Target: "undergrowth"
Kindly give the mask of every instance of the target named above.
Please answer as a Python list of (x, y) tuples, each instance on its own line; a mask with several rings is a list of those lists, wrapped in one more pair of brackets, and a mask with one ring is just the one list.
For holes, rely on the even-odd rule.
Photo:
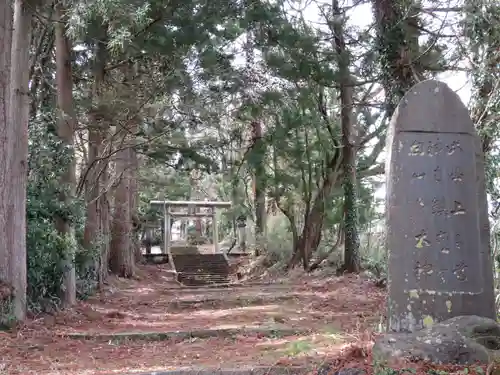
[[(83, 201), (73, 197), (67, 186), (62, 186), (60, 182), (61, 174), (67, 165), (72, 162), (70, 149), (61, 143), (58, 138), (53, 132), (52, 119), (47, 117), (44, 123), (34, 122), (30, 123), (29, 134), (29, 170), (27, 192), (27, 248), (28, 308), (33, 312), (37, 312), (56, 309), (59, 305), (62, 292), (63, 260), (67, 254), (74, 254), (74, 265), (77, 275), (77, 292), (79, 297), (84, 297), (90, 294), (95, 286), (96, 276), (94, 267), (96, 255), (95, 250), (87, 250), (82, 248), (80, 244), (83, 236), (84, 224), (84, 208)], [(63, 236), (57, 231), (54, 220), (56, 216), (68, 221), (75, 230), (72, 234)], [(72, 198), (66, 202), (62, 202), (57, 198), (63, 191)]]
[[(259, 265), (263, 269), (284, 270), (293, 253), (293, 237), (289, 226), (288, 219), (283, 215), (268, 216), (266, 233), (263, 238), (257, 239), (254, 233), (250, 229), (247, 234), (249, 241), (248, 248), (253, 248), (258, 247), (261, 255)], [(375, 234), (366, 232), (360, 234), (360, 248), (361, 266), (363, 270), (367, 270), (371, 272), (375, 278), (381, 278), (386, 276), (387, 272), (387, 258), (383, 241), (384, 237), (383, 234)], [(343, 262), (343, 248), (342, 243), (334, 249), (337, 233), (330, 230), (324, 230), (321, 241), (317, 249), (313, 255), (312, 260), (317, 259), (324, 259), (320, 268), (326, 268), (339, 269)], [(247, 227), (251, 228), (254, 227), (250, 223)]]

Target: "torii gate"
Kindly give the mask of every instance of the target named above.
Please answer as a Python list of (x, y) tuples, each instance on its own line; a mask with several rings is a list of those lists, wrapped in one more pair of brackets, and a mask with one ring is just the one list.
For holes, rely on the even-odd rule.
[[(189, 218), (212, 217), (214, 253), (219, 252), (219, 244), (217, 218), (217, 208), (228, 208), (232, 206), (232, 202), (204, 201), (171, 201), (167, 200), (161, 201), (154, 200), (149, 202), (153, 206), (163, 206), (164, 222), (164, 245), (162, 251), (163, 254), (170, 254), (171, 232), (171, 220), (174, 217)], [(192, 212), (191, 208), (209, 208), (209, 213), (201, 213)], [(171, 208), (188, 208), (188, 213), (171, 211)]]

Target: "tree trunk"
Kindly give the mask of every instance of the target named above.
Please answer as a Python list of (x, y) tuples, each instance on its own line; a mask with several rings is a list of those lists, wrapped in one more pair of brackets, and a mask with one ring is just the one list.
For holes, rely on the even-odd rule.
[(421, 73), (415, 63), (419, 54), (418, 35), (418, 29), (412, 25), (418, 25), (418, 13), (415, 7), (408, 9), (405, 8), (405, 2), (398, 0), (372, 0), (372, 4), (377, 28), (377, 46), (379, 53), (382, 75), (382, 84), (384, 88), (386, 99), (386, 118), (391, 117), (400, 100), (409, 89), (418, 82)]
[[(76, 181), (75, 176), (75, 162), (73, 152), (73, 140), (76, 123), (72, 91), (72, 68), (71, 47), (70, 42), (66, 35), (65, 22), (63, 19), (63, 11), (59, 5), (56, 10), (56, 21), (55, 25), (56, 45), (56, 75), (57, 85), (58, 119), (57, 133), (64, 145), (71, 149), (72, 154), (69, 163), (65, 166), (65, 170), (61, 177), (61, 188), (67, 190), (61, 192), (59, 199), (64, 204), (68, 204), (74, 197), (75, 185)], [(68, 252), (63, 260), (63, 291), (62, 300), (63, 306), (68, 307), (76, 304), (76, 276), (74, 262), (76, 248), (76, 243), (74, 235), (74, 231), (68, 219), (63, 217), (56, 217), (55, 220), (57, 230), (63, 236), (69, 239), (74, 248), (67, 248)]]
[(314, 199), (312, 207), (306, 214), (304, 222), (304, 226), (301, 234), (296, 243), (293, 256), (287, 265), (287, 270), (295, 267), (302, 258), (303, 268), (308, 269), (311, 256), (320, 244), (325, 214), (325, 200), (329, 198), (339, 175), (338, 169), (340, 158), (338, 151), (328, 164), (329, 172), (321, 188)]
[(27, 286), (26, 253), (26, 191), (27, 185), (28, 151), (29, 91), (29, 53), (33, 5), (21, 0), (15, 0), (14, 5), (14, 15), (12, 41), (11, 70), (11, 88), (9, 104), (9, 117), (13, 122), (14, 132), (13, 145), (14, 149), (11, 179), (10, 182), (13, 186), (11, 212), (7, 211), (9, 229), (7, 237), (7, 242), (11, 252), (10, 270), (12, 286), (14, 290), (14, 314), (17, 320), (23, 320), (26, 315), (26, 290)]
[(114, 210), (111, 234), (110, 255), (110, 259), (109, 263), (111, 272), (121, 277), (132, 277), (134, 272), (133, 256), (130, 236), (132, 231), (130, 207), (131, 208), (130, 180), (129, 149), (126, 148), (117, 152), (115, 164), (116, 174), (122, 175), (115, 190), (114, 199)]
[(262, 125), (260, 121), (252, 121), (252, 139), (255, 164), (254, 165), (254, 179), (253, 186), (254, 190), (255, 208), (256, 223), (255, 227), (256, 235), (261, 236), (265, 235), (266, 227), (266, 182), (265, 159), (265, 145), (262, 136)]
[(325, 214), (325, 201), (330, 196), (333, 189), (338, 172), (332, 172), (332, 176), (326, 179), (320, 191), (317, 195), (311, 210), (304, 224), (304, 227), (299, 242), (301, 245), (302, 260), (304, 269), (307, 270), (309, 266), (310, 259), (314, 251), (318, 248), (321, 238)]
[[(196, 218), (195, 221), (195, 228), (197, 240), (201, 238), (202, 238), (203, 234), (202, 222), (200, 218)], [(201, 208), (196, 207), (195, 209), (195, 213), (199, 213), (200, 209)]]
[[(137, 133), (139, 130), (139, 126), (141, 119), (139, 116), (139, 111), (136, 107), (136, 112), (134, 116), (131, 120), (129, 131), (131, 139), (129, 151), (130, 195), (130, 218), (133, 228), (132, 247), (133, 261), (134, 267), (137, 262), (142, 261), (142, 255), (140, 243), (138, 235), (142, 226), (139, 217), (139, 195), (138, 178), (139, 160), (136, 147), (137, 139)], [(137, 63), (136, 65), (130, 68), (133, 81), (136, 82), (139, 75)], [(137, 99), (133, 91), (130, 100), (134, 100), (137, 108)]]
[[(102, 240), (100, 248), (99, 275), (100, 273), (99, 279), (104, 280), (108, 277), (111, 233), (111, 220), (109, 196), (107, 192), (101, 192), (98, 202), (98, 213), (100, 233)], [(109, 179), (109, 169), (107, 160), (102, 161), (102, 172), (99, 185), (107, 187)]]
[(343, 223), (340, 223), (339, 225), (336, 243), (332, 245), (330, 251), (326, 253), (317, 259), (313, 263), (309, 265), (308, 270), (310, 272), (315, 270), (319, 268), (325, 260), (327, 260), (330, 255), (331, 254), (342, 244), (344, 237)]
[(88, 173), (84, 176), (86, 189), (87, 212), (84, 236), (84, 247), (90, 250), (97, 245), (99, 249), (99, 260), (97, 265), (99, 286), (101, 289), (108, 275), (109, 241), (109, 204), (106, 193), (101, 194), (101, 188), (107, 184), (107, 160), (99, 161), (99, 156), (103, 146), (104, 135), (107, 130), (106, 110), (103, 104), (102, 94), (105, 77), (105, 65), (107, 57), (107, 25), (100, 25), (100, 37), (96, 40), (93, 71), (94, 75), (93, 100), (93, 108), (90, 114), (91, 124), (89, 128), (88, 163), (87, 169)]
[(486, 157), (488, 157), (497, 136), (499, 127), (497, 119), (498, 117), (498, 105), (494, 98), (498, 89), (499, 72), (498, 67), (499, 60), (498, 55), (500, 48), (500, 39), (497, 37), (492, 37), (499, 26), (499, 21), (484, 25), (477, 22), (478, 15), (485, 14), (493, 11), (493, 9), (499, 6), (491, 2), (488, 6), (482, 2), (475, 2), (468, 0), (465, 4), (466, 20), (463, 27), (466, 36), (468, 40), (468, 47), (471, 63), (471, 70), (469, 73), (472, 79), (472, 92), (473, 104), (471, 112), (471, 117), (481, 138), (482, 150)]
[[(139, 219), (138, 208), (139, 199), (138, 190), (137, 175), (138, 167), (139, 163), (136, 150), (133, 146), (129, 149), (130, 157), (130, 204), (130, 210), (131, 220), (133, 228), (132, 227), (133, 236), (131, 240), (132, 249), (135, 259), (134, 264), (142, 260), (142, 256), (139, 238), (138, 237), (141, 228), (141, 224)], [(137, 127), (134, 129), (132, 129), (132, 135), (134, 138), (137, 131)]]
[(122, 141), (119, 146), (121, 148), (116, 155), (116, 174), (120, 176), (118, 184), (115, 190), (114, 199), (114, 213), (111, 233), (110, 254), (110, 268), (113, 273), (123, 277), (130, 277), (134, 276), (135, 270), (135, 260), (140, 257), (137, 253), (137, 242), (133, 237), (137, 237), (133, 227), (133, 220), (136, 216), (137, 192), (136, 184), (135, 167), (137, 159), (133, 146), (135, 134), (138, 128), (137, 99), (134, 92), (130, 89), (134, 86), (135, 77), (136, 77), (133, 64), (129, 63), (124, 66), (123, 70), (125, 78), (125, 84), (123, 90), (124, 102), (128, 104), (132, 114), (127, 118), (125, 128), (122, 132), (123, 136)]
[[(257, 113), (252, 113), (253, 119), (250, 124), (252, 148), (252, 162), (249, 163), (252, 170), (253, 178), (253, 190), (255, 209), (255, 233), (257, 241), (254, 255), (258, 255), (262, 244), (258, 243), (260, 239), (264, 236), (267, 228), (266, 223), (266, 172), (264, 163), (265, 161), (265, 145), (262, 138), (262, 123), (259, 121)], [(254, 38), (254, 32), (250, 23), (247, 32), (247, 39), (244, 47), (245, 53), (247, 76), (247, 80), (249, 80), (249, 86), (253, 85), (254, 67), (254, 47), (255, 43)], [(250, 0), (247, 5), (248, 10), (252, 9), (253, 5)], [(252, 97), (247, 97), (247, 100), (253, 101)]]
[(100, 230), (99, 225), (98, 209), (99, 203), (99, 190), (100, 190), (97, 166), (97, 161), (99, 153), (98, 150), (101, 142), (100, 135), (97, 129), (94, 128), (94, 125), (98, 120), (97, 116), (92, 112), (89, 117), (93, 123), (90, 127), (89, 131), (88, 148), (88, 164), (87, 166), (88, 172), (85, 177), (86, 202), (87, 200), (86, 215), (86, 219), (84, 233), (83, 245), (86, 249), (91, 250), (93, 246), (97, 245), (96, 241), (98, 238)]
[(0, 216), (0, 236), (3, 240), (0, 243), (0, 281), (11, 284), (10, 271), (10, 247), (7, 240), (8, 236), (8, 222), (10, 217), (8, 213), (12, 212), (11, 186), (12, 179), (11, 174), (12, 159), (14, 150), (13, 145), (13, 129), (14, 123), (9, 116), (10, 84), (12, 29), (13, 12), (10, 2), (3, 0), (0, 4), (0, 212), (5, 213)]
[(44, 76), (44, 72), (51, 71), (48, 65), (51, 61), (55, 40), (54, 31), (51, 26), (47, 26), (47, 34), (44, 35), (44, 39), (40, 39), (42, 44), (39, 56), (39, 60), (31, 63), (34, 65), (31, 73), (30, 74), (30, 95), (31, 99), (30, 108), (30, 119), (35, 118), (42, 106), (40, 92), (43, 86)]
[(344, 243), (344, 263), (342, 267), (343, 271), (351, 273), (357, 273), (360, 269), (358, 222), (357, 203), (356, 148), (353, 138), (354, 129), (353, 112), (353, 92), (351, 76), (349, 69), (350, 63), (350, 57), (345, 45), (343, 19), (338, 0), (333, 0), (332, 5), (333, 19), (331, 22), (331, 28), (334, 34), (334, 42), (335, 48), (338, 58), (341, 108), (342, 146), (342, 167), (343, 173), (345, 240)]

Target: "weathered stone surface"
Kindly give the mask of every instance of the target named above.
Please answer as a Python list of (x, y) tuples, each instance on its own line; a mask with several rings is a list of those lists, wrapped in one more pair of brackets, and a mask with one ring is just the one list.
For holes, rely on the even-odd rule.
[(386, 165), (387, 193), (386, 201), (387, 245), (389, 254), (388, 279), (389, 298), (388, 331), (415, 331), (432, 324), (455, 316), (466, 315), (476, 315), (494, 318), (495, 314), (489, 235), (483, 162), (477, 135), (467, 110), (459, 98), (445, 83), (430, 80), (419, 83), (410, 90), (401, 101), (391, 121), (387, 141), (388, 155)]
[(397, 333), (387, 334), (377, 339), (373, 348), (373, 354), (375, 365), (389, 364), (400, 359), (426, 360), (438, 364), (472, 364), (477, 362), (487, 364), (493, 358), (497, 358), (500, 353), (500, 325), (491, 319), (477, 316), (459, 316), (436, 324), (431, 327), (412, 333)]
[(156, 371), (138, 374), (133, 375), (304, 375), (310, 373), (311, 369), (306, 367), (290, 366), (285, 367), (275, 366), (270, 367), (260, 366), (253, 367), (227, 368), (179, 368), (172, 370)]
[(333, 371), (334, 367), (333, 365), (329, 363), (325, 363), (317, 370), (316, 374), (319, 375), (366, 375), (367, 373), (365, 369), (350, 367), (343, 368), (339, 370)]
[(367, 373), (365, 369), (355, 368), (344, 368), (335, 372), (334, 375), (366, 375)]
[(494, 261), (492, 258), (492, 252), (490, 248), (490, 226), (488, 212), (488, 206), (486, 190), (484, 158), (480, 138), (476, 136), (476, 172), (478, 188), (478, 203), (479, 217), (480, 239), (480, 246), (483, 263), (483, 269), (487, 270), (487, 272), (483, 273), (485, 289), (485, 299), (483, 297), (484, 309), (488, 311), (493, 311), (493, 319), (497, 317), (497, 313), (495, 301), (494, 282), (494, 273), (491, 271), (494, 266)]
[(95, 332), (74, 332), (62, 333), (61, 336), (76, 339), (109, 341), (132, 340), (161, 341), (165, 341), (174, 339), (181, 340), (185, 340), (193, 338), (232, 337), (240, 334), (247, 335), (257, 335), (267, 337), (282, 337), (308, 333), (308, 331), (298, 328), (291, 328), (280, 325), (276, 325), (271, 327), (259, 326), (247, 326), (232, 328), (201, 329), (186, 331), (145, 332), (140, 331), (130, 332), (101, 333)]
[(171, 246), (170, 249), (170, 253), (174, 255), (196, 254), (201, 254), (197, 246), (191, 246), (187, 245), (189, 246)]
[(145, 263), (152, 264), (164, 264), (169, 262), (168, 255), (166, 254), (153, 254), (149, 253), (151, 254), (143, 254), (143, 257), (145, 261)]

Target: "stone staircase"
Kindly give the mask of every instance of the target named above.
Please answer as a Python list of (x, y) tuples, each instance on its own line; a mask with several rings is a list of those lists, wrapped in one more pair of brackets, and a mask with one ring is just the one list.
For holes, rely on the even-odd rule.
[(224, 255), (220, 253), (204, 254), (177, 254), (173, 253), (172, 257), (178, 277), (178, 281), (184, 285), (193, 286), (200, 286), (210, 284), (228, 284), (229, 282), (230, 267)]

